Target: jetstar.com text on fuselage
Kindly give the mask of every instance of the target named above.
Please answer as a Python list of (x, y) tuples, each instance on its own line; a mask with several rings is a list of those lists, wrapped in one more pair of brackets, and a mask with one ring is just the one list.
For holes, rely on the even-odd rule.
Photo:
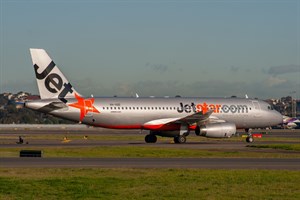
[(248, 106), (246, 105), (230, 105), (222, 104), (224, 105), (218, 104), (208, 104), (205, 102), (197, 104), (196, 104), (193, 102), (189, 104), (183, 104), (182, 101), (177, 109), (177, 111), (180, 113), (184, 113), (182, 112), (189, 113), (194, 112), (194, 113), (203, 111), (203, 114), (207, 113), (209, 110), (213, 110), (213, 113), (248, 113)]

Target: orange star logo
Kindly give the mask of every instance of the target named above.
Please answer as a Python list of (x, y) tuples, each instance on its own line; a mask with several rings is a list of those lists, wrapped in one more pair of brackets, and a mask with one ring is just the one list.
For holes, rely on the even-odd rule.
[(74, 107), (80, 109), (80, 121), (82, 121), (84, 117), (85, 117), (88, 112), (99, 113), (100, 113), (94, 106), (94, 98), (86, 99), (83, 98), (75, 93), (75, 97), (78, 101), (78, 102), (71, 104), (69, 104), (69, 106)]

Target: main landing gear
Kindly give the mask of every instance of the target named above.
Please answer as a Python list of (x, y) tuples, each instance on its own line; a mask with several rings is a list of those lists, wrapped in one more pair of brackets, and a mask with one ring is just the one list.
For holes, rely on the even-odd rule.
[(248, 136), (247, 135), (246, 142), (248, 143), (252, 143), (254, 141), (253, 137), (251, 133), (251, 130), (248, 128), (244, 130), (246, 131), (246, 132)]
[[(148, 143), (156, 143), (157, 139), (156, 135), (152, 134), (149, 134), (145, 136), (145, 142)], [(186, 136), (184, 135), (177, 135), (179, 136), (175, 136), (174, 139), (174, 143), (179, 144), (186, 143)]]
[(149, 134), (145, 136), (145, 142), (148, 143), (156, 143), (157, 139), (157, 137), (156, 136), (152, 134)]
[(174, 142), (178, 144), (181, 144), (186, 142), (186, 138), (185, 135), (181, 135), (174, 137)]

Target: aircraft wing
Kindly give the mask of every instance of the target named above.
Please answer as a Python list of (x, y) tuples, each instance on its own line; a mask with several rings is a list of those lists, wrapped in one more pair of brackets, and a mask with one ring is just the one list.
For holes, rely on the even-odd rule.
[(214, 116), (210, 116), (208, 122), (211, 123), (223, 123), (227, 121), (220, 119), (219, 118)]
[(210, 115), (213, 113), (213, 110), (210, 110), (204, 114), (203, 113), (202, 111), (200, 112), (195, 113), (191, 115), (189, 115), (183, 118), (178, 119), (174, 121), (168, 123), (185, 123), (190, 125), (195, 124), (195, 123), (200, 124), (208, 120), (209, 120)]
[(153, 120), (148, 122), (144, 124), (144, 127), (151, 127), (155, 126), (159, 127), (166, 126), (174, 124), (186, 124), (191, 125), (197, 123), (197, 124), (201, 124), (209, 120), (210, 115), (212, 114), (213, 110), (211, 110), (203, 114), (202, 110), (201, 112), (194, 113), (185, 117), (181, 118), (168, 118)]

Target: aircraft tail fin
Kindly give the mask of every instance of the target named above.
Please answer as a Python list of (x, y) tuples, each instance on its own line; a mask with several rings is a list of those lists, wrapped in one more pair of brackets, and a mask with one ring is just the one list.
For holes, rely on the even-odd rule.
[(31, 47), (30, 52), (35, 72), (38, 87), (41, 99), (55, 98), (59, 99), (65, 103), (67, 102), (65, 98), (74, 98), (76, 94), (81, 96), (73, 87), (50, 57), (47, 52), (43, 49), (32, 49)]

